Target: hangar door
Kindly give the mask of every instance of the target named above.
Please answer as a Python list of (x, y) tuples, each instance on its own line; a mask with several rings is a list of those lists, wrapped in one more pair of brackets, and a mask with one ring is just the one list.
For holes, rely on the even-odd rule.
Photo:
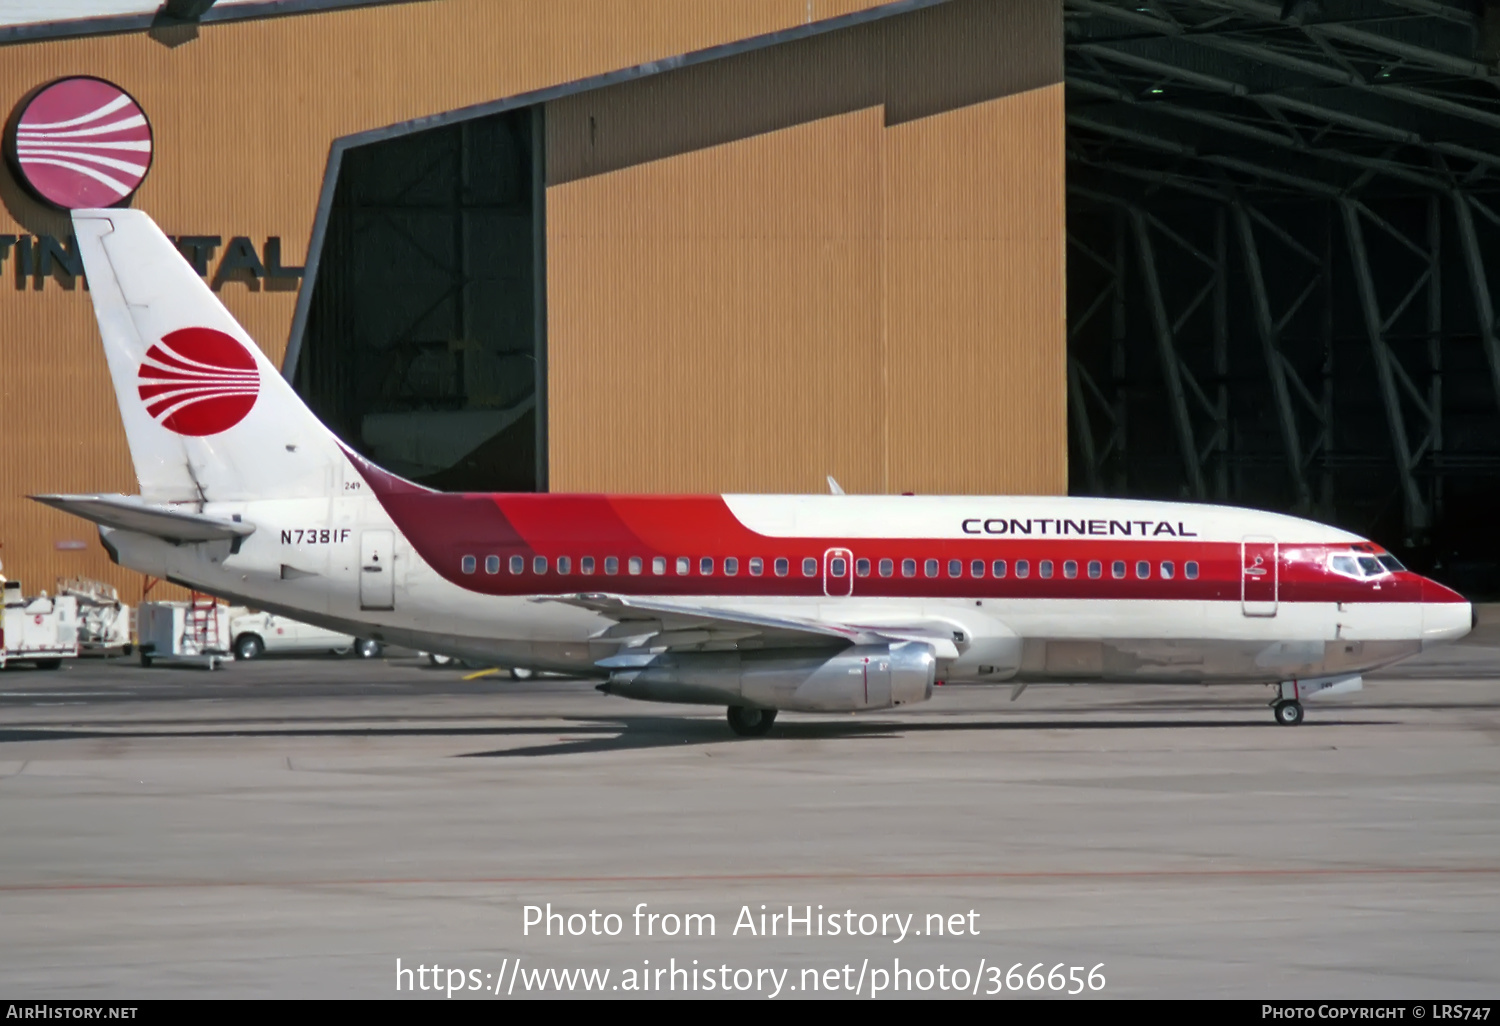
[(343, 152), (332, 208), (328, 213), (295, 380), (299, 392), (347, 444), (396, 473), (443, 490), (545, 491), (544, 193), (540, 108), (522, 108), (356, 145)]

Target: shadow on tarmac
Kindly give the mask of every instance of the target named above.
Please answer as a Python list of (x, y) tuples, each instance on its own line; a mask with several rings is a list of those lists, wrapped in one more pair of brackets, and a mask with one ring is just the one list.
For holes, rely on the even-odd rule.
[[(851, 741), (898, 738), (911, 735), (965, 732), (986, 732), (1265, 728), (1278, 726), (1271, 718), (1208, 720), (1199, 719), (1161, 720), (1018, 719), (953, 722), (794, 722), (777, 724), (765, 738), (739, 738), (720, 720), (651, 716), (570, 718), (544, 725), (315, 727), (225, 727), (177, 730), (80, 729), (76, 728), (0, 728), (0, 744), (28, 742), (103, 739), (148, 739), (378, 737), (552, 737), (553, 743), (457, 754), (455, 758), (502, 758), (547, 756), (783, 740), (834, 740)], [(1320, 720), (1303, 724), (1303, 729), (1353, 725), (1372, 726), (1386, 721)]]
[[(850, 741), (899, 738), (910, 735), (964, 732), (1075, 730), (1212, 729), (1278, 726), (1270, 717), (1214, 721), (1197, 720), (1163, 721), (1121, 720), (1027, 720), (895, 723), (874, 721), (852, 722), (795, 722), (776, 725), (765, 738), (744, 738), (733, 735), (725, 723), (719, 721), (674, 719), (665, 717), (621, 717), (613, 721), (624, 727), (613, 735), (582, 738), (561, 738), (555, 743), (529, 747), (469, 753), (458, 758), (512, 758), (674, 747), (685, 745), (715, 745), (783, 740), (835, 740)], [(1356, 725), (1354, 721), (1323, 720), (1317, 726)], [(1358, 725), (1369, 726), (1377, 721), (1361, 720)]]

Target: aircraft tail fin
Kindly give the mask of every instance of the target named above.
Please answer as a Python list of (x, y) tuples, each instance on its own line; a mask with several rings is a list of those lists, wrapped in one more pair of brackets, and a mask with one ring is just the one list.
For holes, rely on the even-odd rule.
[(346, 461), (338, 440), (315, 416), (148, 215), (132, 209), (74, 210), (73, 222), (108, 363), (143, 499), (154, 504), (322, 496), (336, 489)]

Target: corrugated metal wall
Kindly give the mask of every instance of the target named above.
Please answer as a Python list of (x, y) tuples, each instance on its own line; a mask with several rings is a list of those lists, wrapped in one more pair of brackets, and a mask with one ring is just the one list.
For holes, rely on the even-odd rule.
[[(1061, 491), (1065, 484), (1061, 6), (1059, 0), (957, 0), (949, 5), (560, 103), (549, 111), (548, 262), (552, 488), (817, 490), (830, 472), (853, 491)], [(133, 92), (152, 120), (157, 146), (153, 170), (132, 204), (151, 212), (169, 233), (282, 238), (286, 264), (302, 263), (333, 138), (877, 5), (873, 0), (432, 0), (428, 2), (206, 26), (196, 36), (131, 34), (8, 46), (0, 63), (0, 106), (8, 112), (29, 89), (65, 74), (98, 74)], [(136, 489), (85, 291), (17, 281), (13, 259), (0, 266), (0, 561), (32, 590), (79, 572), (115, 582), (135, 600), (140, 578), (111, 567), (88, 526), (23, 499), (28, 492)], [(220, 295), (274, 360), (285, 348), (296, 295), (228, 282)], [(28, 197), (0, 172), (0, 234), (69, 234), (66, 220)]]
[(548, 106), (548, 250), (551, 479), (554, 490), (818, 491), (830, 472), (851, 492), (1062, 493), (1066, 488), (1064, 181), (1061, 7), (1053, 0), (961, 1), (871, 25), (559, 101)]

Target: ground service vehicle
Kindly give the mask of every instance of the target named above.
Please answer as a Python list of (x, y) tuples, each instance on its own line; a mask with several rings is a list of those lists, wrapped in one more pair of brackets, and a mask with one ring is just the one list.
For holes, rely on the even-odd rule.
[(239, 608), (231, 611), (229, 632), (235, 658), (241, 660), (255, 659), (265, 654), (318, 653), (346, 654), (354, 652), (363, 658), (373, 658), (382, 653), (383, 645), (370, 639), (359, 639), (345, 633), (329, 630), (276, 614)]

